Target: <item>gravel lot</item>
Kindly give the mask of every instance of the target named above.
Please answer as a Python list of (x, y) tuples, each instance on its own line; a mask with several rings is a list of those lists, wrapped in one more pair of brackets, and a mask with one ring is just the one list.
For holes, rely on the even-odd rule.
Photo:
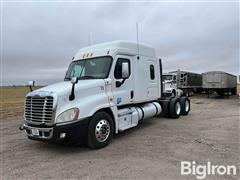
[(29, 140), (26, 137), (18, 128), (22, 121), (22, 117), (17, 117), (13, 119), (9, 119), (1, 120), (0, 133), (1, 131), (1, 148), (0, 152), (1, 160), (0, 168), (1, 179), (5, 180), (8, 179), (196, 179), (195, 176), (180, 176), (180, 161), (195, 161), (200, 164), (205, 164), (210, 160), (212, 164), (225, 165), (237, 165), (238, 169), (238, 176), (207, 176), (207, 179), (239, 179), (239, 156), (240, 152), (239, 143), (239, 99), (235, 97), (227, 98), (219, 98), (193, 97), (191, 100), (191, 111), (189, 115), (176, 120), (163, 118), (156, 118), (144, 121), (137, 127), (115, 136), (111, 144), (105, 148), (98, 150), (93, 150), (83, 146), (72, 146), (52, 144)]

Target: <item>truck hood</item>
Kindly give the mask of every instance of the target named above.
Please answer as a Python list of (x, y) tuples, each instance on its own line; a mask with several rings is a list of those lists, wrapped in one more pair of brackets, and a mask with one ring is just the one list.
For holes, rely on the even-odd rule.
[(93, 108), (98, 108), (102, 105), (105, 105), (109, 103), (108, 101), (108, 97), (105, 92), (105, 80), (103, 79), (92, 79), (90, 80), (79, 80), (77, 84), (75, 84), (75, 99), (71, 101), (69, 99), (70, 93), (71, 95), (72, 85), (70, 81), (68, 81), (60, 82), (52, 85), (41, 88), (30, 93), (26, 96), (40, 96), (44, 97), (49, 96), (53, 96), (53, 107), (56, 107), (56, 112), (55, 117), (57, 117), (63, 112), (74, 107), (81, 109), (81, 113), (79, 117), (83, 118), (91, 116), (95, 111), (96, 109)]
[[(34, 91), (28, 94), (36, 94), (39, 92), (48, 92), (57, 94), (57, 96), (59, 96), (70, 95), (72, 87), (71, 81), (65, 81), (57, 83), (56, 83), (39, 89)], [(77, 84), (75, 84), (75, 94), (82, 93), (80, 92), (88, 89), (95, 89), (93, 88), (104, 86), (105, 84), (103, 79), (92, 79), (90, 80), (79, 80)]]

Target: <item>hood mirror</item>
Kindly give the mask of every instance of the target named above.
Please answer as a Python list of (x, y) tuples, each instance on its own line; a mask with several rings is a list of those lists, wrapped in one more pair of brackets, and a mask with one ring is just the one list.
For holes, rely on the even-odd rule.
[(28, 84), (29, 87), (31, 92), (33, 91), (32, 87), (34, 87), (35, 83), (35, 81), (29, 81)]
[(69, 97), (70, 102), (71, 101), (75, 99), (75, 94), (74, 90), (75, 88), (75, 84), (78, 83), (78, 78), (77, 77), (73, 77), (71, 78), (72, 88), (71, 93)]
[(74, 84), (76, 84), (78, 82), (78, 78), (76, 77), (72, 77), (71, 79), (71, 83)]

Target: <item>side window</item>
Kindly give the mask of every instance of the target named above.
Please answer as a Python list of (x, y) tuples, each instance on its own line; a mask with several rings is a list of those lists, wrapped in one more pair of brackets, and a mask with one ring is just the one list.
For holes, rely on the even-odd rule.
[(150, 77), (152, 81), (153, 79), (154, 81), (155, 77), (154, 65), (152, 65), (151, 63), (150, 68)]
[(175, 82), (176, 80), (176, 76), (174, 74), (173, 79)]
[(129, 63), (129, 71), (131, 75), (131, 73), (130, 60), (128, 59), (122, 58), (118, 58), (115, 66), (114, 73), (114, 77), (117, 79), (121, 79), (122, 75), (122, 63)]

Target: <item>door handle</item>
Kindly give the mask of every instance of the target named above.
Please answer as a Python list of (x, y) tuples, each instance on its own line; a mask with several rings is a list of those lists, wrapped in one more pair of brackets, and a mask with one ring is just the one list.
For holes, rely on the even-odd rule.
[(134, 91), (133, 90), (130, 92), (130, 96), (132, 100), (134, 96)]

